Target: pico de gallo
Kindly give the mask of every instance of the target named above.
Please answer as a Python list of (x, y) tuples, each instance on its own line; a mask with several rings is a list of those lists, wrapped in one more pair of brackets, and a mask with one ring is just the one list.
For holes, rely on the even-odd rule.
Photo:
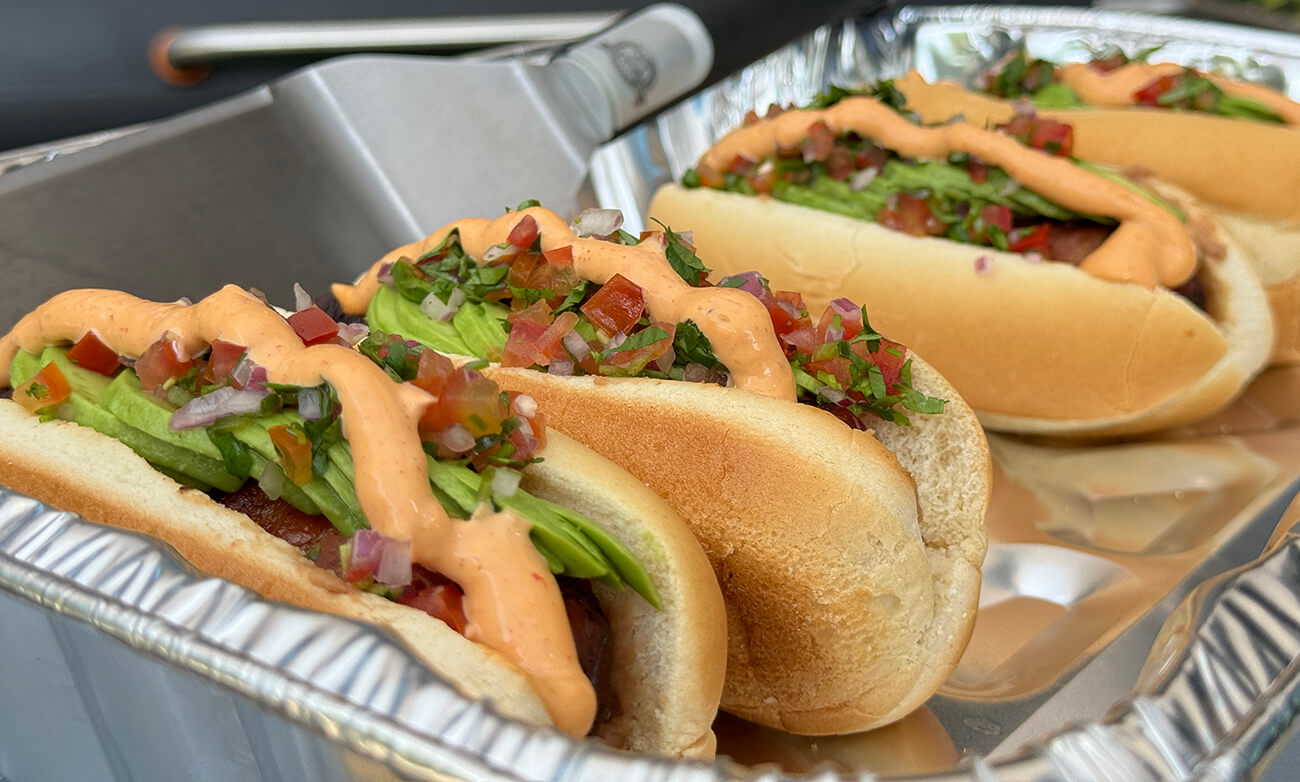
[[(475, 346), (470, 352), (508, 366), (527, 367), (559, 375), (656, 378), (727, 385), (729, 369), (717, 358), (707, 337), (693, 321), (661, 322), (648, 315), (641, 287), (618, 273), (602, 286), (579, 278), (574, 270), (570, 246), (543, 252), (535, 219), (525, 215), (505, 243), (495, 246), (481, 262), (467, 256), (455, 230), (439, 245), (420, 258), (401, 258), (380, 274), (381, 286), (369, 305), (367, 320), (373, 328), (408, 328), (402, 334), (437, 345), (458, 339)], [(752, 272), (723, 278), (715, 286), (739, 288), (763, 302), (796, 378), (798, 400), (827, 409), (850, 426), (866, 430), (882, 419), (906, 426), (909, 412), (940, 414), (944, 402), (920, 393), (911, 385), (911, 364), (904, 347), (882, 337), (871, 327), (864, 310), (846, 300), (836, 300), (814, 319), (798, 293), (772, 290), (762, 275)], [(576, 221), (578, 233), (632, 246), (654, 235), (665, 245), (668, 261), (679, 276), (693, 287), (710, 287), (709, 270), (695, 253), (688, 236), (664, 227), (635, 236), (621, 229), (622, 214), (614, 210), (589, 210)], [(485, 342), (475, 335), (497, 334)]]
[[(1135, 105), (1191, 111), (1276, 124), (1285, 124), (1285, 119), (1260, 102), (1248, 97), (1228, 93), (1197, 69), (1184, 67), (1180, 72), (1156, 77), (1136, 90), (1131, 97)], [(1027, 98), (1040, 108), (1081, 108), (1088, 105), (1075, 91), (1058, 80), (1058, 66), (1050, 61), (1029, 57), (1023, 46), (979, 80), (983, 90), (990, 95), (1011, 99)], [(1152, 47), (1131, 57), (1121, 50), (1113, 48), (1086, 63), (1094, 71), (1106, 73), (1134, 63), (1145, 63), (1160, 47)]]

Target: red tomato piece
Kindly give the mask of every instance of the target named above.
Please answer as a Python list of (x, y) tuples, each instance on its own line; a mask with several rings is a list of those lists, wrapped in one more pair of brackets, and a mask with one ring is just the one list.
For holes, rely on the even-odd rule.
[(925, 200), (906, 193), (898, 193), (896, 206), (883, 209), (877, 215), (877, 221), (888, 228), (917, 236), (939, 236), (946, 232), (946, 228), (942, 221), (935, 217)]
[(707, 166), (701, 165), (696, 169), (700, 180), (701, 186), (714, 189), (721, 189), (725, 188), (725, 178), (722, 174)]
[(1037, 121), (1029, 141), (1030, 146), (1056, 156), (1068, 157), (1072, 154), (1073, 136), (1073, 130), (1071, 125), (1053, 120), (1040, 118)]
[(842, 181), (847, 179), (857, 170), (853, 155), (847, 148), (837, 143), (826, 158), (827, 170), (827, 175), (836, 180)]
[(737, 154), (728, 165), (728, 172), (743, 176), (747, 175), (754, 170), (758, 162), (741, 154)]
[(246, 351), (246, 347), (218, 339), (211, 343), (207, 366), (203, 373), (202, 379), (204, 383), (213, 384), (222, 382), (229, 377)]
[(462, 367), (457, 369), (447, 378), (442, 394), (437, 401), (427, 409), (421, 421), (420, 431), (436, 434), (457, 423), (464, 424), (475, 438), (500, 432), (502, 420), (507, 416), (497, 384), (478, 372)]
[(554, 319), (549, 306), (545, 301), (539, 300), (525, 308), (511, 313), (507, 315), (507, 321), (511, 323), (517, 323), (525, 321), (540, 325), (544, 328), (549, 325)]
[(781, 291), (765, 302), (777, 336), (783, 336), (789, 334), (808, 322), (805, 312), (801, 294), (785, 291)]
[(862, 313), (860, 307), (845, 313), (836, 312), (834, 308), (829, 306), (824, 310), (817, 327), (818, 343), (827, 342), (827, 332), (833, 323), (836, 315), (840, 315), (840, 322), (844, 332), (843, 339), (851, 339), (861, 332), (863, 325)]
[(987, 205), (980, 210), (980, 217), (985, 227), (979, 238), (988, 240), (988, 227), (998, 227), (1005, 235), (1012, 230), (1012, 213), (1009, 207), (998, 205)]
[(436, 351), (427, 349), (421, 353), (418, 364), (416, 377), (410, 383), (436, 396), (440, 396), (447, 380), (455, 370), (455, 365), (450, 359)]
[(298, 486), (308, 483), (312, 478), (312, 448), (307, 438), (292, 431), (290, 425), (286, 424), (268, 428), (267, 430), (280, 461), (280, 465), (291, 482)]
[(463, 593), (457, 585), (447, 579), (445, 582), (419, 588), (414, 584), (404, 589), (399, 602), (422, 611), (443, 622), (457, 632), (463, 634), (467, 625), (467, 620), (463, 606)]
[(1134, 93), (1133, 98), (1137, 104), (1148, 106), (1160, 106), (1159, 97), (1173, 89), (1181, 78), (1181, 74), (1162, 76), (1149, 83)]
[(646, 307), (642, 289), (637, 285), (620, 274), (616, 274), (601, 287), (580, 309), (593, 323), (610, 335), (618, 333), (627, 333), (640, 318)]
[(801, 146), (802, 156), (805, 162), (820, 161), (825, 161), (831, 153), (835, 145), (835, 135), (824, 121), (819, 120), (808, 127), (808, 134)]
[(288, 321), (304, 344), (309, 346), (329, 342), (338, 334), (338, 324), (327, 314), (317, 306), (313, 305), (308, 308), (290, 315)]
[(808, 361), (803, 368), (815, 377), (820, 373), (826, 373), (834, 377), (842, 387), (847, 387), (851, 380), (851, 365), (850, 360), (839, 355), (830, 358)]
[(543, 255), (547, 263), (572, 265), (573, 259), (573, 250), (572, 245), (564, 245), (564, 246), (544, 251)]
[(1024, 229), (1014, 232), (1010, 236), (1009, 249), (1014, 252), (1025, 252), (1034, 251), (1045, 254), (1048, 249), (1051, 231), (1049, 223), (1043, 223), (1030, 229)]
[(987, 181), (989, 170), (987, 166), (974, 159), (970, 159), (967, 163), (967, 172), (973, 182), (978, 183), (983, 183)]
[(538, 343), (549, 327), (530, 319), (522, 319), (514, 322), (510, 330), (502, 356), (501, 365), (509, 367), (529, 367), (535, 365), (547, 366), (552, 358), (538, 348)]
[(514, 256), (510, 263), (510, 272), (508, 278), (509, 285), (520, 288), (529, 288), (529, 280), (542, 258), (534, 253), (522, 253)]
[(1089, 62), (1089, 67), (1094, 70), (1100, 72), (1108, 72), (1122, 67), (1128, 63), (1128, 58), (1122, 53), (1118, 53), (1109, 57), (1100, 59), (1095, 59)]
[(557, 316), (554, 321), (540, 336), (536, 344), (538, 349), (550, 359), (565, 358), (567, 355), (562, 345), (562, 339), (573, 330), (579, 321), (578, 315), (571, 311), (567, 311)]
[(905, 349), (901, 345), (885, 340), (881, 340), (876, 351), (870, 352), (866, 342), (853, 343), (850, 348), (855, 354), (864, 360), (879, 367), (888, 392), (893, 392), (901, 377), (901, 370), (906, 358)]
[(777, 180), (777, 176), (775, 167), (771, 165), (766, 165), (758, 167), (754, 174), (747, 178), (750, 184), (758, 194), (770, 194), (773, 190)]
[(193, 367), (193, 360), (180, 360), (180, 345), (174, 340), (165, 337), (156, 341), (137, 359), (134, 368), (145, 390), (153, 391), (160, 388), (169, 381), (184, 376)]
[(71, 389), (66, 377), (56, 364), (50, 362), (31, 378), (14, 389), (13, 399), (29, 411), (35, 413), (56, 406), (66, 400), (71, 393)]
[(507, 241), (510, 245), (523, 249), (528, 249), (538, 237), (540, 230), (534, 217), (530, 214), (526, 214), (523, 218), (516, 223), (507, 237)]
[(666, 331), (667, 336), (633, 350), (617, 351), (610, 354), (602, 361), (606, 364), (617, 367), (631, 375), (639, 374), (647, 366), (665, 356), (672, 347), (675, 334), (675, 324), (656, 322), (651, 326)]
[(111, 377), (120, 365), (118, 354), (102, 342), (93, 331), (89, 331), (67, 352), (67, 356), (73, 365)]
[(859, 170), (870, 168), (874, 168), (878, 171), (882, 171), (888, 159), (888, 153), (883, 149), (873, 144), (869, 144), (855, 154), (854, 159), (855, 167)]

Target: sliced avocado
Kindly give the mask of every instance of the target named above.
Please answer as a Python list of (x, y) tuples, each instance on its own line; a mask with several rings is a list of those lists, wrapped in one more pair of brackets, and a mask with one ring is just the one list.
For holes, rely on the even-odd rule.
[(210, 491), (212, 487), (192, 477), (159, 464), (150, 462), (150, 466), (157, 471), (171, 478), (179, 484), (200, 490), (206, 492)]
[(381, 286), (373, 298), (367, 312), (366, 319), (371, 328), (412, 339), (441, 352), (463, 355), (473, 355), (454, 325), (448, 321), (435, 321), (424, 314), (416, 303), (407, 300), (389, 286)]
[(504, 325), (507, 310), (500, 305), (484, 303), (466, 303), (459, 308), (451, 320), (453, 325), (471, 352), (467, 354), (495, 362), (501, 359), (508, 337), (508, 333)]
[(123, 372), (113, 379), (104, 392), (101, 401), (104, 407), (125, 422), (156, 438), (177, 445), (221, 463), (223, 454), (212, 442), (203, 428), (174, 431), (168, 426), (176, 407), (143, 391), (139, 378), (132, 372)]
[(11, 363), (10, 370), (10, 385), (15, 388), (29, 380), (39, 372), (44, 366), (38, 355), (19, 350)]
[(164, 472), (184, 475), (199, 483), (229, 492), (237, 491), (245, 480), (226, 472), (221, 461), (208, 458), (172, 441), (155, 437), (127, 423), (106, 409), (90, 401), (74, 391), (59, 408), (59, 417), (93, 429), (126, 445), (150, 463), (167, 468)]
[(67, 358), (68, 348), (51, 346), (46, 348), (39, 358), (42, 366), (48, 363), (55, 363), (63, 373), (73, 391), (96, 403), (100, 403), (104, 393), (111, 382), (113, 378), (75, 365)]

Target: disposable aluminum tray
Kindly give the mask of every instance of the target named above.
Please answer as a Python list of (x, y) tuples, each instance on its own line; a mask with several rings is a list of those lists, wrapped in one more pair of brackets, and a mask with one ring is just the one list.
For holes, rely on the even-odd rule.
[[(817, 779), (894, 777), (935, 780), (1132, 780), (1242, 777), (1284, 741), (1300, 699), (1300, 507), (1287, 507), (1300, 482), (1300, 370), (1274, 370), (1257, 380), (1243, 399), (1217, 418), (1160, 440), (1090, 447), (1050, 445), (992, 436), (997, 472), (981, 611), (970, 649), (939, 696), (904, 722), (869, 734), (811, 740), (754, 728), (724, 716), (717, 724), (722, 750), (741, 762), (679, 763), (630, 756), (503, 720), (482, 705), (468, 703), (375, 629), (266, 602), (243, 590), (194, 572), (152, 540), (94, 525), (9, 492), (0, 498), (0, 779), (297, 779), (778, 780), (808, 772)], [(602, 148), (593, 162), (589, 199), (621, 207), (636, 224), (655, 184), (680, 174), (711, 139), (736, 124), (750, 106), (803, 100), (829, 82), (855, 83), (919, 67), (928, 76), (964, 77), (1023, 37), (1035, 53), (1077, 59), (1108, 41), (1136, 48), (1166, 41), (1171, 57), (1231, 69), (1292, 89), (1300, 82), (1300, 41), (1276, 34), (1127, 14), (1051, 9), (939, 8), (827, 26)], [(70, 154), (109, 162), (141, 152), (139, 138)], [(269, 263), (258, 273), (242, 265), (248, 283), (278, 291), (285, 273)], [(188, 118), (198, 135), (231, 121), (229, 112)], [(39, 177), (43, 163), (28, 152), (23, 177)], [(517, 200), (527, 194), (483, 193), (480, 182), (475, 197)], [(3, 296), (11, 308), (26, 292), (16, 287)], [(327, 196), (365, 202), (367, 192)], [(330, 267), (310, 286), (339, 275)]]

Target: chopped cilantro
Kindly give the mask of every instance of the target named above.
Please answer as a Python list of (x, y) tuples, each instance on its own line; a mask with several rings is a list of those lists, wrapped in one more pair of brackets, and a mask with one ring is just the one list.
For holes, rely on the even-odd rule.
[(662, 222), (655, 220), (664, 229), (666, 240), (666, 256), (674, 271), (684, 280), (692, 286), (698, 286), (700, 281), (707, 277), (711, 270), (706, 267), (698, 256), (680, 240), (680, 236)]

